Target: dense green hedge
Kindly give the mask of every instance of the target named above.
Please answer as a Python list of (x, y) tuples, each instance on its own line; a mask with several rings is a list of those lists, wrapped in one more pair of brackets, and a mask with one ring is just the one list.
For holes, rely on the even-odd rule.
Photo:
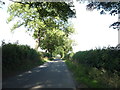
[(8, 43), (10, 44), (3, 44), (2, 47), (2, 65), (3, 73), (6, 72), (11, 71), (15, 71), (25, 69), (39, 65), (43, 63), (43, 61), (41, 59), (41, 54), (35, 50), (26, 45), (20, 45), (14, 44)]
[(77, 86), (78, 88), (80, 85), (80, 88), (120, 88), (120, 76), (118, 76), (118, 75), (114, 73), (110, 73), (107, 71), (103, 69), (100, 69), (102, 70), (95, 68), (97, 67), (90, 67), (87, 65), (79, 63), (76, 63), (69, 60), (66, 60), (66, 63), (69, 68), (72, 72), (75, 79), (78, 83)]
[(87, 65), (91, 67), (96, 67), (98, 69), (104, 69), (108, 71), (114, 73), (118, 73), (116, 74), (120, 75), (120, 50), (113, 50), (109, 48), (104, 49), (104, 48), (102, 49), (98, 49), (86, 51), (80, 51), (75, 54), (74, 54), (73, 58), (72, 58), (74, 62), (83, 64)]

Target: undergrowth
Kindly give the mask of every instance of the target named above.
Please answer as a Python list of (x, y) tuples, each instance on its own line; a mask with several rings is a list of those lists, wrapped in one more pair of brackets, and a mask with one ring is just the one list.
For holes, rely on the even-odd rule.
[(120, 77), (118, 75), (114, 74), (108, 74), (110, 73), (104, 70), (100, 70), (94, 67), (90, 67), (86, 65), (80, 64), (80, 63), (78, 64), (77, 62), (77, 64), (71, 61), (67, 60), (66, 59), (66, 63), (71, 71), (72, 71), (74, 76), (76, 80), (79, 84), (84, 84), (89, 88), (119, 88), (120, 86)]

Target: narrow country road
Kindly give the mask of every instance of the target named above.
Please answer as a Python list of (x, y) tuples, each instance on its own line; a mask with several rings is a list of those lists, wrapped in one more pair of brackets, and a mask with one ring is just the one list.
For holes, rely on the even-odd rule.
[(45, 63), (45, 64), (35, 68), (29, 71), (19, 75), (13, 78), (11, 78), (2, 83), (2, 88), (32, 88), (30, 89), (39, 88), (73, 88), (74, 90), (75, 86), (75, 83), (74, 85), (73, 79), (64, 61), (60, 60), (58, 61), (54, 61)]

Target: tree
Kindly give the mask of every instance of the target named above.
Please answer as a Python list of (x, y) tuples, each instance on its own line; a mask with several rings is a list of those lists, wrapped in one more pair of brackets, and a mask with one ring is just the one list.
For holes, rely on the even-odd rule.
[[(62, 59), (67, 53), (68, 55), (68, 53), (73, 51), (72, 45), (73, 41), (71, 39), (67, 38), (66, 38), (62, 44), (63, 45), (59, 46), (55, 49), (55, 53), (61, 55)], [(54, 52), (53, 51), (53, 53), (54, 53)]]
[[(94, 10), (95, 9), (100, 10), (100, 14), (106, 14), (104, 13), (109, 12), (110, 15), (115, 15), (120, 13), (120, 2), (91, 2), (87, 5), (87, 9), (90, 10)], [(115, 22), (109, 26), (112, 27), (115, 29), (116, 29), (120, 28), (119, 25), (120, 27), (120, 22)]]
[[(59, 54), (63, 57), (64, 57), (64, 54), (67, 53), (72, 50), (72, 41), (69, 39), (67, 34), (65, 34), (67, 33), (59, 29), (54, 28), (50, 30), (47, 30), (45, 37), (41, 40), (41, 44), (40, 45), (41, 49), (47, 50), (45, 51), (48, 52), (52, 55), (50, 56), (53, 56), (53, 53), (54, 55)], [(71, 29), (67, 31), (70, 31), (68, 33), (73, 29)], [(69, 26), (68, 30), (70, 28)]]
[(48, 30), (46, 35), (44, 39), (40, 42), (42, 42), (41, 47), (43, 49), (44, 49), (51, 54), (52, 57), (52, 53), (55, 51), (56, 47), (60, 46), (62, 42), (62, 40), (63, 32), (59, 30), (54, 29), (52, 30)]
[(11, 4), (8, 9), (8, 14), (9, 12), (10, 16), (8, 19), (8, 22), (12, 21), (15, 17), (21, 18), (19, 19), (21, 20), (17, 20), (19, 21), (15, 24), (13, 29), (15, 29), (21, 26), (22, 25), (26, 26), (25, 27), (27, 26), (29, 22), (34, 21), (36, 18), (43, 22), (44, 22), (44, 18), (45, 19), (48, 17), (52, 17), (61, 19), (63, 21), (67, 21), (68, 18), (73, 17), (75, 16), (75, 12), (69, 8), (74, 6), (68, 4), (64, 2), (17, 2), (12, 4)]
[(75, 15), (75, 13), (72, 9), (71, 11), (71, 7), (73, 7), (73, 5), (68, 4), (64, 2), (18, 2), (11, 4), (8, 9), (8, 14), (9, 12), (10, 16), (7, 21), (8, 23), (17, 17), (17, 21), (14, 25), (12, 29), (13, 30), (23, 25), (23, 26), (27, 28), (27, 31), (31, 31), (35, 32), (33, 34), (34, 39), (36, 39), (36, 41), (38, 44), (36, 48), (38, 48), (40, 46), (41, 42), (41, 40), (45, 37), (45, 33), (46, 35), (48, 28), (49, 30), (53, 28), (53, 27), (56, 28), (61, 28), (62, 24), (63, 26), (66, 21), (67, 23), (67, 19), (71, 17), (74, 17)]

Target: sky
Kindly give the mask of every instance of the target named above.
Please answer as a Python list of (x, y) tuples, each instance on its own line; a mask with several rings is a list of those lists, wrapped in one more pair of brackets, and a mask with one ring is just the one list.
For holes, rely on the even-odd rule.
[[(92, 49), (100, 47), (114, 46), (115, 47), (118, 43), (118, 31), (108, 27), (114, 22), (118, 21), (118, 16), (112, 16), (108, 14), (104, 15), (100, 15), (99, 11), (96, 10), (92, 11), (86, 11), (86, 4), (80, 4), (76, 2), (75, 5), (76, 10), (76, 14), (77, 18), (71, 19), (70, 22), (72, 22), (74, 26), (75, 30), (75, 33), (69, 37), (75, 41), (76, 45), (72, 47), (74, 52), (81, 51), (83, 51)], [(10, 29), (12, 25), (11, 23), (9, 24), (6, 23), (7, 17), (9, 16), (6, 11), (7, 11), (7, 4), (8, 6), (7, 2), (5, 6), (3, 6), (3, 9), (0, 9), (0, 45), (3, 38), (5, 41), (6, 42), (16, 42), (18, 40), (20, 45), (21, 44), (26, 45), (26, 44), (32, 47), (33, 49), (35, 46), (35, 41), (29, 34), (25, 32), (25, 28), (23, 27), (21, 27), (17, 29), (13, 32), (10, 31)]]

